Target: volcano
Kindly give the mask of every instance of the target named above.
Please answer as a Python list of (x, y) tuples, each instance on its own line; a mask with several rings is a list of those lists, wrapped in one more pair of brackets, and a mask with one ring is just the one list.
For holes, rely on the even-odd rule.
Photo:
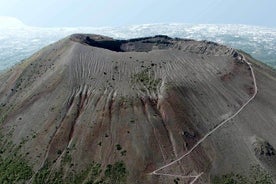
[(174, 38), (162, 35), (124, 40), (118, 40), (105, 36), (89, 34), (74, 34), (46, 47), (10, 69), (0, 74), (0, 183), (91, 183), (118, 184), (125, 183), (142, 184), (195, 183), (199, 184), (212, 183), (225, 183), (226, 180), (238, 183), (253, 183), (258, 180), (264, 183), (274, 183), (276, 178), (275, 134), (276, 130), (276, 72), (245, 53), (213, 42)]

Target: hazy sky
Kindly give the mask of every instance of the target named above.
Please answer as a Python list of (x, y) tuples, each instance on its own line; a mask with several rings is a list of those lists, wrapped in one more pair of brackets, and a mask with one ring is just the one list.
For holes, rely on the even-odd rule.
[(276, 27), (276, 0), (188, 0), (113, 0), (26, 0), (0, 0), (0, 16), (11, 16), (19, 19), (28, 25), (35, 26), (41, 26), (45, 27), (54, 26), (117, 26), (138, 24), (151, 23), (203, 23), (226, 24), (241, 24), (258, 25), (272, 27)]

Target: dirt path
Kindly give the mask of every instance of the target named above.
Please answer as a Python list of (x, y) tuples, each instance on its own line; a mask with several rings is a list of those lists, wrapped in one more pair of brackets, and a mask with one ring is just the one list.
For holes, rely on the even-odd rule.
[(242, 105), (238, 111), (223, 121), (217, 126), (212, 130), (209, 132), (202, 138), (187, 152), (183, 155), (177, 159), (155, 170), (151, 173), (149, 174), (151, 175), (155, 175), (172, 177), (185, 178), (194, 178), (194, 180), (189, 184), (192, 184), (204, 173), (202, 172), (197, 175), (177, 175), (166, 173), (161, 173), (157, 172), (176, 163), (185, 157), (186, 157), (192, 152), (203, 142), (211, 135), (220, 128), (232, 119), (236, 117), (250, 102), (254, 99), (256, 95), (258, 90), (255, 76), (252, 66), (250, 65), (253, 65), (245, 60), (246, 64), (249, 66), (253, 80), (254, 86), (254, 93), (252, 97), (246, 102)]

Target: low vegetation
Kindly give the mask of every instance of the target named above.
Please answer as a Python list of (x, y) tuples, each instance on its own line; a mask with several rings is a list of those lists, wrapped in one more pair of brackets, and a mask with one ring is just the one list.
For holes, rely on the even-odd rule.
[(35, 184), (44, 184), (48, 183), (55, 184), (61, 184), (63, 182), (62, 177), (62, 172), (60, 171), (56, 171), (51, 175), (50, 173), (51, 171), (49, 167), (48, 163), (46, 163), (43, 168), (38, 171), (35, 176), (32, 183)]
[(127, 171), (125, 165), (123, 161), (118, 161), (120, 162), (117, 162), (113, 165), (107, 165), (107, 167), (105, 171), (105, 175), (103, 180), (103, 184), (124, 184), (126, 183), (127, 175)]
[(71, 180), (73, 184), (83, 183), (85, 181), (86, 184), (100, 184), (102, 180), (101, 179), (101, 172), (102, 174), (101, 164), (93, 162), (88, 168), (75, 176), (76, 177), (72, 179), (74, 180)]
[(259, 165), (255, 165), (250, 168), (249, 176), (245, 176), (240, 174), (236, 174), (232, 173), (223, 175), (219, 177), (215, 177), (213, 181), (213, 184), (273, 184), (272, 176)]
[[(33, 172), (32, 168), (23, 158), (18, 152), (21, 145), (25, 143), (27, 139), (22, 140), (19, 146), (15, 146), (13, 143), (6, 141), (6, 142), (2, 140), (2, 136), (0, 136), (0, 184), (6, 184), (25, 183), (32, 178), (32, 184), (61, 184), (65, 183), (72, 184), (77, 184), (81, 183), (90, 184), (125, 184), (126, 182), (128, 173), (124, 161), (118, 161), (112, 164), (108, 164), (105, 168), (100, 163), (93, 162), (84, 170), (75, 172), (71, 167), (73, 166), (72, 161), (72, 157), (69, 149), (62, 155), (61, 164), (58, 169), (54, 169), (52, 163), (46, 162), (42, 168), (36, 173)], [(125, 155), (126, 153), (118, 143), (115, 148), (123, 154), (121, 155)]]
[(161, 80), (160, 78), (156, 79), (155, 78), (153, 70), (149, 67), (140, 72), (132, 75), (131, 78), (131, 82), (134, 84), (139, 84), (146, 88), (147, 90), (152, 91), (156, 91), (157, 89), (158, 84), (162, 81)]
[(48, 164), (45, 165), (35, 176), (33, 182), (33, 184), (49, 184), (47, 183), (56, 184), (60, 184), (64, 183), (77, 184), (81, 183), (90, 184), (125, 184), (127, 179), (127, 171), (125, 165), (123, 161), (119, 161), (112, 164), (107, 165), (104, 171), (103, 172), (101, 164), (94, 162), (93, 162), (84, 170), (76, 174), (77, 173), (70, 173), (66, 178), (62, 168), (58, 171), (52, 171)]
[[(19, 145), (15, 145), (10, 141), (4, 138), (2, 134), (0, 134), (0, 183), (3, 184), (24, 183), (24, 181), (29, 180), (33, 174), (32, 168), (31, 167), (26, 161), (20, 153), (19, 155), (19, 150), (26, 141), (28, 139), (22, 139)], [(7, 133), (7, 136), (9, 136), (9, 133)]]
[(12, 154), (5, 158), (1, 156), (0, 157), (0, 183), (3, 184), (7, 184), (20, 183), (22, 182), (30, 179), (33, 173), (32, 169), (31, 168), (22, 158), (18, 157), (15, 155)]

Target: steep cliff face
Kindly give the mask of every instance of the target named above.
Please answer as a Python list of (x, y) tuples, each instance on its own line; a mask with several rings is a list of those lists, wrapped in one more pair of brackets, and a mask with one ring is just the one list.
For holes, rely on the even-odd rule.
[[(248, 56), (244, 56), (235, 50), (207, 41), (200, 42), (191, 40), (175, 39), (164, 36), (159, 36), (127, 40), (114, 40), (105, 36), (77, 34), (73, 35), (43, 49), (31, 57), (0, 76), (1, 128), (1, 158), (3, 163), (6, 159), (18, 160), (30, 170), (21, 180), (37, 183), (53, 183), (61, 181), (68, 183), (188, 183), (210, 183), (213, 177), (233, 172), (246, 173), (251, 165), (257, 164), (269, 172), (275, 172), (275, 167), (260, 155), (263, 149), (269, 149), (269, 159), (275, 160), (273, 153), (276, 141), (273, 135), (276, 129), (275, 100), (275, 72), (261, 65)], [(260, 92), (239, 114), (209, 135), (205, 136), (238, 111), (255, 93), (255, 82), (248, 61), (253, 63)], [(177, 162), (167, 166), (166, 165), (186, 154), (191, 148), (193, 151)], [(204, 139), (195, 149), (193, 145)]]

